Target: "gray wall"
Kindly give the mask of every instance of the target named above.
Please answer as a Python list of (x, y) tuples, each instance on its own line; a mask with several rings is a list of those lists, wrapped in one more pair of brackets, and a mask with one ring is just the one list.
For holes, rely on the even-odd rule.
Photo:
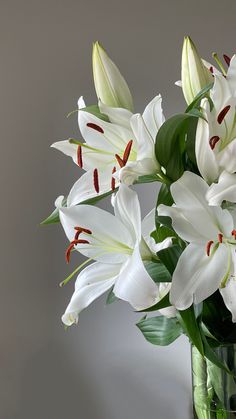
[[(67, 191), (78, 176), (78, 169), (67, 159), (54, 150), (49, 149), (51, 142), (77, 134), (76, 118), (65, 119), (65, 115), (75, 107), (78, 96), (83, 94), (89, 103), (95, 102), (91, 69), (91, 43), (97, 39), (101, 40), (123, 72), (134, 94), (137, 110), (142, 110), (147, 101), (159, 92), (163, 94), (166, 116), (182, 109), (184, 104), (180, 90), (173, 84), (179, 77), (182, 38), (186, 34), (190, 34), (208, 60), (212, 50), (231, 54), (236, 49), (235, 0), (215, 1), (128, 0), (122, 1), (62, 0), (0, 0), (1, 142), (1, 205), (0, 209), (1, 231), (1, 294), (0, 419), (57, 419), (72, 418), (95, 419), (190, 419), (190, 362), (188, 342), (184, 338), (167, 348), (157, 348), (146, 343), (135, 326), (138, 317), (127, 304), (121, 303), (106, 307), (102, 298), (81, 315), (80, 325), (65, 332), (60, 321), (60, 317), (72, 292), (72, 284), (61, 290), (57, 284), (70, 272), (75, 262), (68, 268), (64, 262), (64, 250), (67, 243), (61, 229), (57, 226), (47, 228), (39, 227), (39, 221), (51, 211), (54, 198)], [(144, 214), (154, 205), (156, 186), (139, 187)]]

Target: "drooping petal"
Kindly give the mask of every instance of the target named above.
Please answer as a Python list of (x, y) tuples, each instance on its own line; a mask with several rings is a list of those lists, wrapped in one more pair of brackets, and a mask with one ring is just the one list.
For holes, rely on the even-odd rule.
[(224, 171), (220, 176), (217, 184), (212, 184), (209, 189), (206, 195), (209, 205), (221, 205), (222, 201), (225, 200), (232, 202), (236, 202), (236, 174), (232, 174), (227, 172), (228, 171)]
[(101, 170), (97, 170), (98, 175), (98, 179), (99, 193), (96, 189), (94, 183), (94, 170), (90, 170), (82, 175), (75, 183), (69, 193), (67, 200), (67, 206), (73, 206), (92, 198), (98, 197), (98, 196), (108, 192), (114, 187), (119, 187), (119, 180), (115, 179), (112, 181), (113, 176), (111, 167), (107, 167)]
[(65, 312), (62, 317), (62, 320), (65, 325), (70, 326), (73, 324), (78, 322), (78, 317), (80, 312), (93, 302), (97, 298), (104, 293), (114, 285), (116, 279), (120, 269), (120, 265), (110, 265), (102, 264), (97, 262), (90, 265), (83, 270), (78, 276), (75, 285), (75, 290)]
[(63, 141), (59, 141), (52, 144), (51, 147), (56, 149), (60, 151), (67, 156), (71, 157), (76, 164), (78, 165), (77, 158), (77, 153), (78, 147), (76, 144), (72, 144), (68, 141), (70, 140), (61, 140)]
[(223, 298), (225, 304), (228, 309), (232, 314), (232, 321), (235, 322), (236, 322), (236, 281), (235, 277), (231, 277), (228, 281), (226, 287), (222, 288), (220, 288), (220, 292)]
[(184, 310), (191, 306), (193, 302), (197, 304), (199, 303), (214, 293), (218, 288), (228, 270), (228, 251), (226, 245), (221, 245), (209, 256), (207, 256), (205, 246), (191, 243), (184, 251), (180, 257), (173, 275), (172, 281), (172, 285), (170, 293), (170, 301), (178, 310)]
[(142, 116), (145, 124), (149, 132), (154, 140), (155, 141), (156, 136), (162, 124), (164, 123), (165, 119), (163, 114), (162, 105), (162, 99), (161, 95), (157, 95), (146, 107)]
[(88, 240), (89, 244), (77, 244), (75, 248), (84, 255), (104, 263), (123, 263), (132, 252), (133, 244), (133, 239), (132, 234), (120, 220), (109, 213), (97, 207), (89, 205), (78, 205), (78, 206), (60, 209), (60, 221), (70, 242), (74, 240), (75, 232), (75, 227), (82, 227), (89, 230), (93, 233), (91, 234), (80, 233), (80, 239)]
[[(159, 298), (160, 300), (166, 296), (170, 290), (171, 288), (171, 283), (159, 283)], [(176, 315), (176, 308), (173, 306), (172, 306), (159, 310), (160, 313), (165, 316), (169, 318), (175, 317)]]
[(121, 299), (129, 302), (136, 310), (140, 310), (148, 307), (154, 305), (158, 298), (158, 288), (147, 272), (142, 261), (139, 250), (139, 246), (137, 245), (134, 250), (132, 256), (128, 259), (126, 263), (123, 267), (117, 280), (113, 290), (116, 296)]
[[(195, 151), (198, 168), (201, 174), (206, 181), (210, 183), (214, 181), (218, 178), (219, 173), (219, 169), (214, 152), (211, 148), (209, 142), (211, 137), (209, 127), (209, 122), (207, 122), (209, 119), (208, 115), (210, 114), (209, 103), (207, 99), (203, 99), (201, 103), (202, 110), (204, 119), (199, 117), (198, 121), (196, 133)], [(213, 135), (217, 135), (216, 131)]]
[(125, 226), (132, 236), (133, 240), (133, 244), (134, 244), (141, 239), (141, 211), (137, 193), (124, 184), (121, 184), (119, 190), (116, 195), (114, 203), (114, 209), (115, 217), (121, 221)]

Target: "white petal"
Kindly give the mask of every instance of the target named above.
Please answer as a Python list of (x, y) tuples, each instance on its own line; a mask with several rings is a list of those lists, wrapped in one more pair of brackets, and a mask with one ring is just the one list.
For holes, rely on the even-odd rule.
[(172, 285), (170, 293), (170, 301), (178, 310), (183, 310), (189, 307), (193, 302), (197, 304), (199, 303), (214, 293), (218, 288), (228, 269), (228, 251), (225, 245), (220, 245), (213, 255), (207, 256), (205, 246), (194, 244), (189, 244), (180, 257), (173, 275), (172, 281)]
[(236, 202), (236, 174), (231, 174), (226, 171), (224, 171), (220, 176), (217, 184), (212, 184), (209, 189), (206, 196), (208, 201), (210, 205), (221, 205), (222, 201), (225, 200), (232, 202)]
[(149, 132), (154, 140), (155, 141), (157, 133), (158, 133), (159, 129), (164, 122), (165, 120), (163, 113), (162, 106), (162, 100), (161, 95), (158, 95), (147, 105), (142, 116), (145, 124)]
[(177, 86), (182, 88), (182, 80), (177, 80), (174, 84)]
[(74, 227), (78, 226), (90, 230), (93, 234), (81, 234), (80, 238), (89, 241), (89, 244), (78, 244), (75, 249), (87, 257), (106, 263), (120, 263), (126, 261), (129, 254), (131, 254), (133, 246), (133, 238), (130, 232), (120, 220), (106, 211), (91, 205), (79, 205), (67, 208), (62, 208), (59, 213), (61, 223), (70, 242), (74, 239), (75, 232)]
[(234, 173), (236, 170), (236, 131), (234, 134), (235, 138), (231, 140), (231, 141), (222, 151), (218, 153), (218, 156), (217, 156), (220, 167), (224, 169), (229, 172)]
[(63, 199), (64, 201), (64, 197), (65, 196), (61, 195), (60, 196), (59, 195), (55, 201), (55, 206), (56, 208), (60, 208), (62, 207)]
[(132, 255), (122, 269), (114, 287), (114, 292), (117, 297), (121, 299), (129, 302), (136, 310), (140, 310), (148, 307), (154, 305), (158, 298), (158, 288), (147, 272), (143, 264), (140, 254), (138, 245), (137, 245)]
[(78, 109), (82, 109), (86, 107), (85, 100), (84, 102), (83, 96), (80, 96), (78, 100)]
[(231, 91), (234, 97), (236, 96), (236, 55), (233, 55), (232, 59), (231, 57), (230, 65), (228, 69), (227, 75), (226, 79), (227, 79), (230, 86)]
[[(219, 169), (217, 161), (214, 153), (210, 146), (209, 142), (210, 138), (209, 123), (204, 120), (203, 118), (199, 118), (198, 121), (196, 133), (195, 151), (198, 168), (201, 174), (206, 181), (210, 183), (214, 181), (218, 178), (219, 173)], [(210, 117), (209, 103), (207, 99), (202, 99), (201, 106), (203, 110), (203, 115), (208, 121)], [(216, 136), (216, 133), (212, 134)]]
[(68, 326), (78, 322), (79, 313), (101, 295), (114, 285), (116, 279), (120, 269), (120, 265), (107, 265), (96, 262), (85, 268), (78, 276), (75, 285), (75, 290), (64, 314), (62, 318), (63, 323)]
[(59, 141), (52, 144), (51, 147), (56, 149), (60, 151), (66, 155), (72, 158), (74, 162), (78, 165), (77, 160), (77, 151), (78, 147), (76, 144), (72, 144), (68, 141), (70, 140), (62, 140), (64, 141)]
[[(110, 191), (112, 187), (111, 185), (112, 179), (112, 168), (108, 167), (102, 170), (98, 169), (99, 193), (95, 190), (94, 183), (94, 171), (90, 170), (82, 175), (75, 183), (69, 193), (67, 200), (67, 206), (73, 206), (92, 198), (97, 197), (101, 195)], [(115, 187), (119, 187), (119, 181), (115, 180)]]
[[(159, 299), (161, 300), (166, 295), (167, 295), (171, 288), (171, 283), (159, 283)], [(159, 310), (160, 313), (168, 318), (176, 317), (176, 308), (172, 306)]]
[(136, 114), (134, 115), (133, 115), (130, 121), (131, 126), (138, 143), (138, 159), (141, 160), (145, 158), (154, 158), (155, 161), (154, 152), (154, 143), (155, 139), (152, 138), (150, 133), (149, 132), (141, 115), (140, 114)]
[(220, 112), (232, 99), (232, 95), (229, 83), (223, 75), (215, 75), (214, 80), (214, 85), (211, 91), (211, 97), (213, 101), (215, 109)]
[(100, 101), (99, 102), (99, 107), (101, 112), (109, 117), (110, 122), (123, 126), (130, 130), (130, 119), (133, 114), (129, 110), (122, 108), (117, 108), (111, 107), (106, 105)]
[(129, 188), (129, 187), (121, 183), (119, 190), (116, 195), (114, 205), (114, 212), (116, 217), (125, 225), (127, 229), (133, 237), (133, 243), (141, 239), (141, 213), (140, 206), (137, 193)]
[(220, 292), (223, 298), (225, 304), (228, 309), (232, 314), (232, 321), (235, 322), (236, 322), (236, 281), (235, 277), (231, 277), (228, 281), (226, 287), (222, 288), (220, 288)]
[(155, 229), (155, 216), (156, 212), (155, 208), (149, 212), (142, 221), (141, 227), (142, 229), (142, 234), (143, 238), (147, 241), (150, 239), (150, 235)]

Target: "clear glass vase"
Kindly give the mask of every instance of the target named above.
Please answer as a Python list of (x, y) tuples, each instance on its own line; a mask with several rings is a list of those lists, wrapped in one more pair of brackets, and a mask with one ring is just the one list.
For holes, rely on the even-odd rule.
[(235, 344), (229, 344), (231, 345), (221, 346), (215, 349), (216, 354), (220, 358), (222, 362), (226, 364), (230, 370), (234, 372), (234, 376), (221, 369), (202, 356), (196, 348), (192, 345), (192, 373), (193, 395), (193, 401), (194, 419), (236, 419), (236, 346)]

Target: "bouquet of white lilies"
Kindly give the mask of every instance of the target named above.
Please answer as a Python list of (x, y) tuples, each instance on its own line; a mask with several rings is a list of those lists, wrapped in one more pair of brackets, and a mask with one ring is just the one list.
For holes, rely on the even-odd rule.
[[(147, 105), (142, 114), (133, 112), (133, 101), (128, 85), (118, 69), (98, 42), (93, 45), (93, 72), (98, 105), (86, 105), (82, 96), (78, 101), (78, 123), (82, 139), (71, 138), (51, 145), (71, 158), (84, 172), (72, 187), (67, 197), (61, 196), (56, 200), (56, 210), (42, 223), (47, 224), (60, 222), (69, 241), (66, 251), (67, 264), (77, 251), (88, 258), (62, 282), (63, 286), (77, 274), (74, 293), (61, 319), (67, 327), (78, 322), (79, 314), (97, 298), (108, 291), (107, 303), (120, 299), (129, 302), (134, 309), (145, 314), (137, 325), (147, 340), (156, 345), (167, 345), (184, 333), (205, 360), (230, 374), (230, 367), (220, 358), (215, 349), (221, 346), (236, 343), (236, 198), (236, 57), (223, 56), (224, 60), (213, 54), (215, 66), (201, 59), (191, 39), (186, 37), (183, 44), (181, 81), (176, 83), (181, 87), (187, 104), (186, 110), (165, 120), (162, 108), (162, 98), (159, 93)], [(133, 184), (150, 182), (160, 184), (156, 207), (142, 220), (138, 195), (132, 188)], [(100, 200), (110, 195), (114, 215), (94, 205)], [(155, 318), (152, 313), (158, 311)]]

